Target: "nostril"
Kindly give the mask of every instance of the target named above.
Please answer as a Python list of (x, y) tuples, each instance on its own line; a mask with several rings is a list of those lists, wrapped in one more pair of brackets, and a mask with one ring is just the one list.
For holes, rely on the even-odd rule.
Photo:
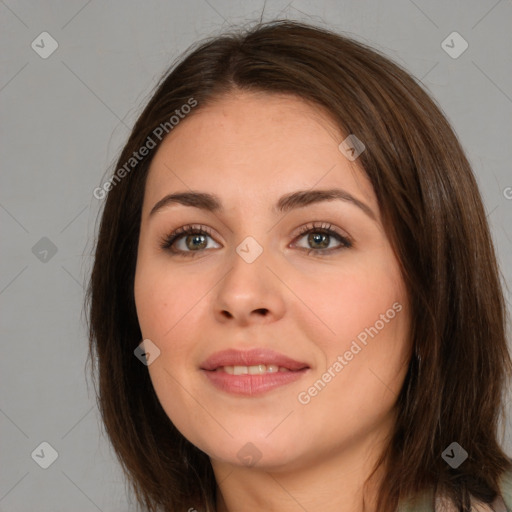
[[(256, 314), (259, 316), (265, 317), (269, 314), (269, 310), (266, 308), (257, 308), (252, 311), (251, 314)], [(226, 318), (230, 319), (235, 318), (235, 315), (230, 312), (231, 311), (226, 310), (222, 310), (221, 314)]]

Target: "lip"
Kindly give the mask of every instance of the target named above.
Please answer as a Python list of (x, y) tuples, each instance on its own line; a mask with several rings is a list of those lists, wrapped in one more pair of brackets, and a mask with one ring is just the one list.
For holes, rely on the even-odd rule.
[(224, 366), (250, 366), (258, 364), (274, 365), (282, 367), (292, 371), (295, 371), (310, 367), (307, 363), (297, 361), (272, 350), (262, 348), (243, 351), (232, 349), (226, 350), (214, 353), (201, 364), (201, 369), (205, 370), (212, 371)]
[[(226, 350), (215, 353), (206, 359), (200, 366), (201, 371), (216, 388), (231, 394), (247, 396), (259, 395), (295, 381), (304, 376), (311, 369), (307, 363), (300, 362), (272, 350), (259, 348), (246, 351), (241, 351), (233, 349)], [(223, 371), (217, 371), (220, 367), (229, 366), (253, 366), (258, 364), (273, 365), (285, 368), (290, 371), (280, 371), (275, 373), (235, 375), (229, 374)]]

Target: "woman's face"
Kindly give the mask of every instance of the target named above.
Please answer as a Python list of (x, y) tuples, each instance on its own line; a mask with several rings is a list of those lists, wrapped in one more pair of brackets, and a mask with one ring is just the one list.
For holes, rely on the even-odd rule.
[[(351, 152), (338, 147), (345, 138), (322, 110), (294, 97), (251, 93), (239, 93), (226, 96), (182, 120), (162, 143), (152, 161), (145, 190), (135, 281), (137, 314), (148, 351), (156, 344), (160, 353), (148, 367), (153, 386), (167, 415), (186, 438), (218, 462), (274, 468), (297, 467), (366, 447), (387, 434), (394, 420), (393, 407), (405, 376), (410, 350), (407, 339), (409, 320), (406, 293), (396, 259), (382, 225), (377, 201), (371, 186)], [(179, 233), (173, 242), (168, 235), (185, 226), (193, 226), (193, 233)]]

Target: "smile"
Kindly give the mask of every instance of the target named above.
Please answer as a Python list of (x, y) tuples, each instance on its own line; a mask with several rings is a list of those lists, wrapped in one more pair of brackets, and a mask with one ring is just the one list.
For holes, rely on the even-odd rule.
[(233, 375), (258, 375), (268, 373), (287, 372), (292, 371), (287, 368), (275, 365), (257, 364), (259, 365), (245, 366), (223, 366), (218, 368), (214, 371), (223, 371), (228, 374)]
[(202, 363), (200, 369), (210, 384), (217, 389), (230, 394), (246, 396), (260, 395), (295, 381), (303, 377), (311, 369), (307, 363), (297, 361), (271, 350), (265, 349), (256, 349), (245, 351), (230, 349), (213, 354)]

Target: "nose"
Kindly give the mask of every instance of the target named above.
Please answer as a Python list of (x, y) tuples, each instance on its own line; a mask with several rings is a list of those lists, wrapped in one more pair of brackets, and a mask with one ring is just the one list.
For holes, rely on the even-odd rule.
[(231, 269), (219, 284), (214, 302), (215, 314), (216, 319), (222, 323), (230, 323), (245, 326), (255, 323), (269, 323), (280, 319), (284, 314), (285, 309), (284, 290), (283, 282), (278, 278), (279, 272), (269, 266), (269, 260), (264, 251), (254, 262), (248, 263), (235, 252), (233, 256)]

